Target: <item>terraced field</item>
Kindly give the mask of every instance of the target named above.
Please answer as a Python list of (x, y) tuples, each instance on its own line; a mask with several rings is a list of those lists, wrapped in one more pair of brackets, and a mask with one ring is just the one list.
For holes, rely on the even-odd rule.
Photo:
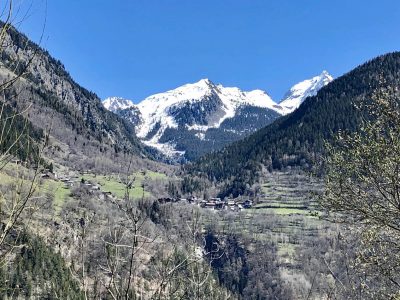
[(275, 172), (266, 176), (262, 185), (262, 195), (254, 206), (250, 209), (244, 210), (238, 214), (228, 214), (220, 213), (221, 220), (219, 225), (231, 231), (244, 233), (257, 240), (272, 240), (276, 242), (278, 246), (278, 253), (280, 257), (282, 265), (291, 268), (296, 268), (296, 250), (305, 238), (310, 238), (317, 237), (319, 233), (328, 228), (329, 224), (324, 221), (320, 220), (316, 200), (316, 194), (322, 190), (322, 184), (318, 180), (300, 172), (290, 171), (292, 172)]
[[(276, 213), (286, 214), (285, 209), (293, 209), (309, 211), (315, 211), (315, 204), (314, 194), (319, 191), (321, 191), (322, 186), (318, 180), (300, 172), (277, 172), (272, 174), (268, 174), (264, 179), (264, 183), (262, 187), (263, 196), (260, 202), (254, 207), (258, 209), (263, 208), (269, 208), (276, 209)], [(299, 213), (298, 210), (292, 213)]]

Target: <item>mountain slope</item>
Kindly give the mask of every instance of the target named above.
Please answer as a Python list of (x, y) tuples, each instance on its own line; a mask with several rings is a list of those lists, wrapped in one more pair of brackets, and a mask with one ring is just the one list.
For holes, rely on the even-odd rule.
[[(228, 144), (243, 138), (274, 121), (279, 117), (291, 112), (296, 107), (283, 107), (274, 102), (268, 94), (261, 90), (255, 90), (247, 92), (235, 87), (227, 87), (215, 84), (207, 79), (203, 79), (198, 82), (184, 85), (173, 90), (153, 95), (145, 99), (136, 105), (125, 99), (114, 97), (108, 98), (102, 102), (107, 109), (115, 112), (136, 125), (136, 133), (146, 145), (156, 148), (167, 155), (177, 157), (182, 156), (187, 160), (193, 160), (205, 154), (219, 149)], [(331, 78), (327, 71), (322, 74), (300, 84), (291, 89), (292, 95), (287, 98), (285, 104), (289, 105), (294, 98), (298, 103), (329, 82)]]
[(246, 184), (254, 184), (264, 168), (277, 169), (289, 166), (309, 166), (315, 156), (323, 152), (325, 139), (329, 139), (339, 130), (356, 130), (360, 124), (360, 119), (363, 113), (355, 108), (355, 104), (361, 104), (369, 101), (373, 92), (382, 86), (394, 90), (400, 86), (400, 53), (396, 52), (378, 57), (358, 67), (352, 71), (342, 76), (323, 88), (314, 96), (307, 98), (303, 104), (293, 113), (279, 119), (272, 124), (260, 130), (241, 141), (235, 143), (215, 153), (207, 155), (186, 168), (189, 173), (205, 176), (218, 182), (229, 181), (225, 189), (226, 194), (237, 194), (244, 193), (246, 189)]
[(6, 103), (17, 111), (21, 111), (30, 106), (28, 116), (31, 123), (38, 128), (51, 129), (52, 138), (68, 147), (73, 154), (79, 151), (80, 156), (90, 156), (92, 152), (128, 152), (140, 155), (149, 155), (144, 147), (136, 137), (134, 126), (130, 123), (105, 109), (97, 95), (85, 89), (75, 82), (67, 72), (61, 62), (51, 57), (49, 53), (31, 41), (24, 35), (13, 28), (9, 28), (5, 37), (5, 46), (1, 54), (0, 71), (0, 81), (4, 82), (21, 74), (23, 75), (7, 92)]

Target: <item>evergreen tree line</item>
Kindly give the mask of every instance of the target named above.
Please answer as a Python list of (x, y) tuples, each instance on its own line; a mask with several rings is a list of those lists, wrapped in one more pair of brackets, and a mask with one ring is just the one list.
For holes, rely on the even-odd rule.
[(38, 143), (42, 141), (44, 137), (43, 130), (37, 128), (28, 120), (22, 115), (17, 113), (11, 106), (0, 101), (0, 109), (1, 113), (0, 118), (0, 136), (1, 140), (0, 147), (0, 153), (5, 153), (11, 157), (16, 157), (24, 161), (34, 161), (38, 150)]
[(4, 266), (0, 271), (0, 297), (3, 299), (31, 298), (50, 299), (84, 299), (83, 294), (80, 290), (79, 283), (73, 278), (69, 269), (67, 268), (64, 260), (60, 254), (55, 252), (42, 241), (40, 237), (23, 232), (18, 236), (9, 238), (16, 238), (16, 246), (20, 248), (12, 262)]

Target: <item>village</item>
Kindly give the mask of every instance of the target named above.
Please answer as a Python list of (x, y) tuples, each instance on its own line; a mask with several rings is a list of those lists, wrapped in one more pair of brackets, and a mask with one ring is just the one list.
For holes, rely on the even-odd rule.
[[(223, 199), (215, 197), (207, 199), (201, 199), (194, 196), (187, 197), (189, 198), (175, 197), (163, 197), (156, 199), (160, 204), (173, 203), (186, 203), (206, 209), (220, 211), (225, 211), (238, 212), (244, 209), (250, 209), (253, 205), (253, 201), (249, 198), (245, 199), (241, 198), (231, 199), (232, 198)], [(41, 172), (40, 177), (45, 180), (50, 179), (64, 183), (64, 189), (80, 188), (84, 188), (90, 192), (96, 193), (101, 200), (109, 199), (114, 200), (118, 198), (110, 191), (103, 191), (101, 185), (84, 179), (76, 174), (70, 175), (60, 174), (48, 169), (46, 169)], [(84, 172), (80, 172), (80, 176), (86, 173)]]
[(240, 199), (226, 199), (216, 198), (204, 199), (200, 199), (194, 196), (187, 198), (160, 198), (157, 200), (161, 203), (185, 202), (191, 204), (196, 205), (202, 208), (213, 210), (226, 210), (236, 212), (240, 211), (243, 209), (248, 209), (252, 207), (253, 201), (249, 199), (244, 200)]

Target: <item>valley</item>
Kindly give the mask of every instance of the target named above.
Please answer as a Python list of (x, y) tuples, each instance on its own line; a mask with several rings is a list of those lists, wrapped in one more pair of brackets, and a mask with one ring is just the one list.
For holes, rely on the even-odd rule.
[[(187, 299), (206, 300), (289, 299), (400, 299), (399, 235), (400, 179), (400, 52), (387, 53), (371, 59), (335, 79), (326, 71), (293, 85), (279, 100), (274, 100), (264, 89), (252, 88), (247, 90), (214, 82), (207, 78), (189, 83), (133, 101), (118, 96), (104, 99), (75, 81), (62, 63), (41, 46), (33, 42), (6, 18), (0, 28), (0, 299), (55, 299), (154, 300)], [(113, 86), (115, 78), (109, 77), (105, 85)]]
[[(285, 274), (285, 287), (296, 287), (296, 293), (307, 294), (310, 284), (305, 274), (298, 270), (301, 259), (298, 252), (306, 249), (303, 243), (307, 240), (313, 240), (331, 227), (318, 218), (318, 211), (314, 208), (315, 202), (310, 192), (315, 190), (315, 183), (306, 175), (301, 172), (277, 172), (265, 178), (261, 194), (253, 199), (255, 206), (236, 212), (228, 210), (212, 210), (191, 204), (187, 204), (185, 200), (174, 203), (159, 204), (157, 210), (163, 214), (158, 213), (158, 218), (164, 215), (164, 221), (173, 228), (182, 222), (182, 214), (190, 216), (196, 211), (201, 215), (203, 230), (210, 226), (221, 235), (234, 235), (248, 241), (250, 249), (260, 243), (276, 246), (276, 267), (280, 274)], [(126, 196), (126, 181), (121, 174), (80, 174), (69, 171), (68, 175), (58, 175), (60, 179), (40, 179), (40, 194), (46, 194), (46, 201), (50, 201), (48, 208), (35, 213), (30, 223), (52, 248), (58, 245), (59, 250), (68, 261), (75, 258), (81, 250), (74, 240), (79, 239), (80, 231), (75, 223), (86, 215), (88, 233), (92, 242), (107, 226), (102, 220), (110, 214), (115, 218), (120, 213), (111, 207), (118, 203), (123, 203)], [(129, 190), (129, 200), (138, 203), (156, 201), (166, 191), (160, 185), (166, 186), (168, 180), (165, 174), (149, 171), (129, 174), (133, 185)], [(96, 242), (87, 249), (88, 260), (97, 250)], [(150, 217), (148, 226), (162, 227), (167, 225), (155, 225), (156, 220)], [(77, 249), (72, 252), (68, 251), (74, 244)], [(108, 212), (103, 211), (105, 204), (108, 208)], [(156, 208), (152, 205), (148, 213)], [(185, 217), (186, 222), (190, 222), (190, 218)], [(154, 251), (145, 246), (146, 251)], [(7, 174), (10, 183), (12, 178)]]

